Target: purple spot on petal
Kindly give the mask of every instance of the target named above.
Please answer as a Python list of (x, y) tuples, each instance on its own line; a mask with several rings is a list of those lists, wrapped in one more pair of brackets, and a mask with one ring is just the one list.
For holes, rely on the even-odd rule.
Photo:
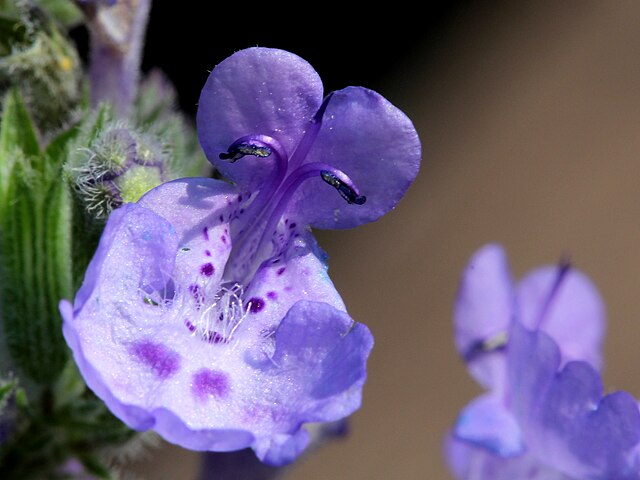
[(296, 223), (291, 223), (289, 226), (290, 229), (292, 229), (296, 227)]
[(176, 373), (180, 367), (180, 358), (179, 354), (164, 345), (148, 341), (143, 341), (133, 344), (130, 348), (130, 352), (139, 360), (148, 367), (150, 367), (156, 376), (161, 379), (165, 379)]
[(192, 333), (196, 331), (196, 328), (191, 321), (187, 319), (186, 318), (184, 322), (190, 332)]
[(201, 266), (200, 270), (201, 274), (205, 275), (206, 276), (212, 276), (215, 270), (214, 266), (210, 263), (206, 263)]
[(277, 273), (278, 276), (282, 275), (285, 272), (286, 268), (287, 267), (282, 267), (278, 269), (276, 273)]
[(208, 227), (205, 226), (203, 230), (203, 235), (205, 240), (208, 241), (209, 239), (208, 231)]
[(205, 250), (205, 255), (210, 257), (211, 256), (211, 252), (209, 250)]
[(208, 343), (218, 344), (223, 343), (227, 343), (228, 339), (219, 333), (215, 331), (208, 331), (206, 335), (206, 339)]
[(227, 243), (227, 239), (225, 235), (222, 235), (220, 238), (221, 242), (226, 245)]
[(212, 397), (221, 398), (227, 395), (229, 391), (229, 380), (227, 375), (223, 372), (207, 369), (202, 369), (193, 375), (192, 382), (192, 393), (199, 399), (204, 400), (208, 397)]
[(220, 214), (219, 219), (219, 220), (221, 223), (224, 222), (224, 218), (223, 214)]
[(267, 294), (267, 298), (271, 300), (276, 300), (277, 298), (278, 297), (276, 292), (274, 291), (269, 291)]
[(249, 309), (251, 313), (258, 313), (264, 308), (265, 304), (264, 300), (258, 297), (254, 297), (249, 300), (247, 304)]

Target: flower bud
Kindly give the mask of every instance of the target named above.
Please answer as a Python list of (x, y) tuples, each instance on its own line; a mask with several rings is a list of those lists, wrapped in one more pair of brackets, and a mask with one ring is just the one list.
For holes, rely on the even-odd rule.
[(108, 123), (86, 146), (75, 149), (66, 167), (66, 171), (70, 178), (73, 187), (81, 204), (92, 219), (100, 221), (105, 221), (111, 211), (127, 202), (135, 202), (150, 189), (173, 177), (169, 171), (169, 156), (161, 141), (151, 134), (139, 132), (122, 121)]

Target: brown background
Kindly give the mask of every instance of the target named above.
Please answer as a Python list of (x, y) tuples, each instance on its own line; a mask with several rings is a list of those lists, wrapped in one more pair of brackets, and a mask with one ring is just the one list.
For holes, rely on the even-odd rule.
[[(459, 11), (436, 44), (418, 46), (402, 68), (389, 72), (382, 93), (412, 117), (423, 141), (423, 165), (419, 178), (395, 211), (378, 222), (349, 231), (319, 233), (320, 242), (330, 255), (330, 274), (354, 318), (369, 325), (377, 341), (370, 362), (363, 407), (352, 418), (350, 438), (322, 448), (294, 466), (286, 478), (294, 480), (448, 479), (441, 455), (441, 438), (461, 407), (479, 391), (456, 356), (451, 338), (451, 309), (459, 274), (470, 255), (485, 242), (498, 241), (506, 245), (515, 276), (569, 252), (574, 264), (588, 274), (600, 288), (608, 307), (609, 329), (606, 345), (605, 385), (609, 389), (623, 388), (640, 397), (640, 321), (640, 134), (640, 3), (633, 1), (550, 1), (546, 2), (489, 2)], [(196, 454), (168, 446), (132, 470), (144, 479), (193, 479)]]

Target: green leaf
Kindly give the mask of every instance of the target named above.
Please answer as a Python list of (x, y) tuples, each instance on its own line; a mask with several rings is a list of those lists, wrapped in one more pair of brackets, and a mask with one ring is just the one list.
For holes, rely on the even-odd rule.
[(4, 339), (12, 361), (29, 379), (45, 385), (54, 382), (66, 363), (68, 350), (61, 333), (61, 320), (58, 305), (61, 298), (71, 298), (73, 285), (72, 246), (72, 203), (67, 183), (61, 180), (62, 163), (67, 145), (75, 133), (72, 129), (62, 133), (52, 141), (43, 153), (40, 149), (34, 127), (18, 91), (14, 89), (6, 96), (4, 113), (0, 127), (0, 279), (0, 318), (2, 318)]
[(37, 134), (30, 116), (26, 108), (23, 100), (18, 90), (14, 88), (7, 93), (4, 102), (2, 117), (2, 123), (0, 127), (0, 163), (5, 161), (4, 157), (17, 149), (21, 150), (26, 156), (35, 156), (40, 153), (40, 149)]
[(74, 3), (69, 0), (38, 0), (38, 2), (50, 15), (64, 26), (69, 27), (77, 25), (83, 18), (82, 12), (77, 7)]
[(59, 181), (54, 175), (29, 169), (24, 162), (14, 164), (5, 197), (9, 200), (4, 208), (0, 205), (0, 278), (4, 279), (0, 287), (0, 316), (3, 320), (4, 333), (9, 351), (13, 361), (29, 378), (41, 384), (47, 385), (55, 381), (67, 361), (68, 349), (62, 336), (61, 321), (58, 305), (61, 298), (70, 298), (72, 293), (71, 202), (66, 182)]

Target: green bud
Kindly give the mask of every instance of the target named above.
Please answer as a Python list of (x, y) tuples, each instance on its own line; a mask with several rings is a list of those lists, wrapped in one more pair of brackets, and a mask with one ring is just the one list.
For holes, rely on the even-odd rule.
[(170, 172), (169, 157), (158, 138), (153, 135), (136, 130), (123, 121), (105, 121), (103, 117), (103, 125), (78, 138), (77, 146), (71, 153), (65, 171), (80, 203), (91, 219), (101, 222), (105, 221), (111, 211), (126, 202), (135, 202), (150, 189), (174, 177)]

